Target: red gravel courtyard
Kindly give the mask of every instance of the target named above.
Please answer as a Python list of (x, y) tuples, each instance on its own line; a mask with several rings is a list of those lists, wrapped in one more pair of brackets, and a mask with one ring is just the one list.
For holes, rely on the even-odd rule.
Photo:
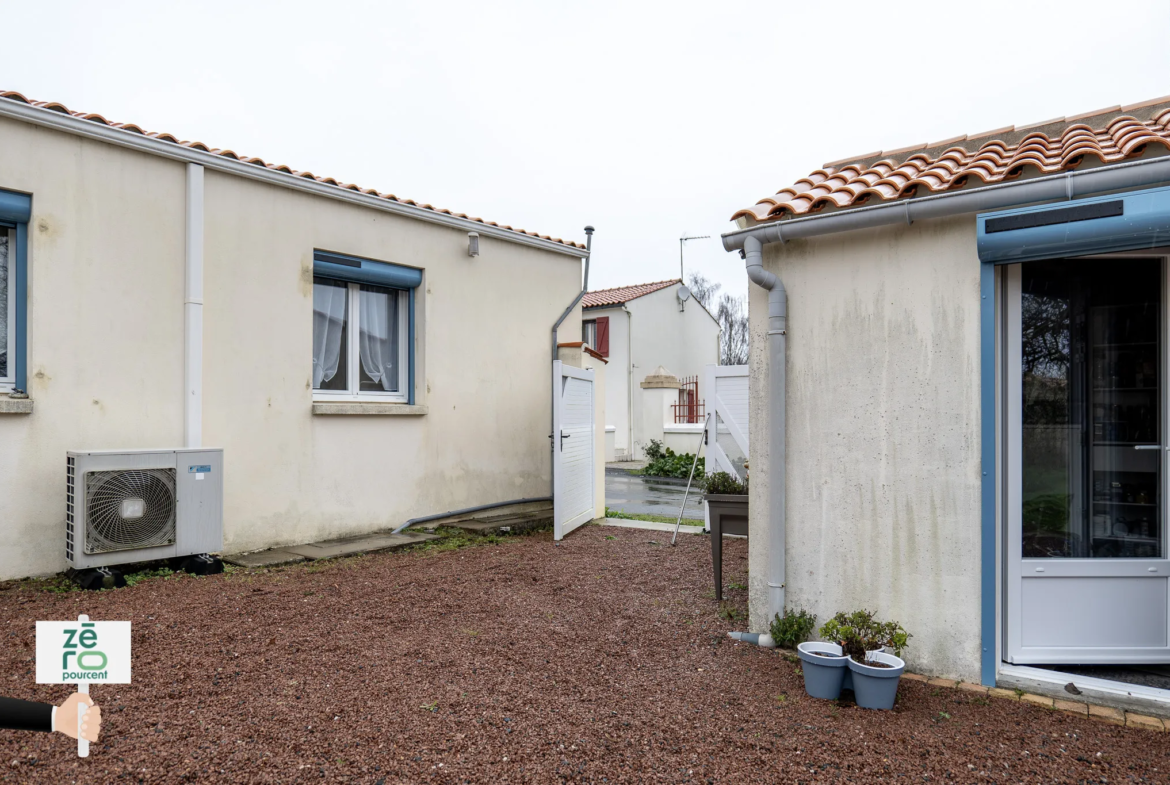
[(883, 714), (806, 697), (797, 666), (775, 652), (731, 642), (725, 632), (745, 627), (746, 541), (727, 541), (724, 553), (729, 602), (720, 607), (711, 597), (709, 543), (704, 536), (685, 536), (671, 549), (668, 534), (589, 526), (555, 546), (548, 532), (458, 550), (401, 552), (205, 577), (153, 578), (127, 588), (97, 593), (53, 593), (40, 581), (0, 583), (0, 616), (5, 646), (0, 650), (5, 696), (60, 703), (70, 688), (34, 684), (34, 621), (76, 618), (133, 621), (133, 685), (93, 687), (93, 697), (103, 709), (103, 732), (86, 761), (62, 735), (0, 731), (0, 782), (649, 782), (741, 783), (852, 782), (1170, 782), (1170, 734), (1118, 727), (1049, 709), (904, 680), (896, 710)]

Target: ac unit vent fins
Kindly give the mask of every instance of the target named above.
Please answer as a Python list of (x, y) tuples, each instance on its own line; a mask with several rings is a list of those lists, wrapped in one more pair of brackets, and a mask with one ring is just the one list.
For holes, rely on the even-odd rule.
[(168, 545), (175, 543), (176, 519), (176, 478), (174, 469), (150, 469), (146, 470), (97, 471), (86, 474), (86, 512), (85, 553), (91, 554)]

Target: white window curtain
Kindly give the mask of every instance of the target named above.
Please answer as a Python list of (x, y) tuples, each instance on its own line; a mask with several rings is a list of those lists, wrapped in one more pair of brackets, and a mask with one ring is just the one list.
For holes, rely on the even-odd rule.
[(313, 388), (318, 388), (325, 382), (332, 380), (337, 372), (342, 351), (344, 350), (342, 339), (345, 322), (348, 287), (315, 281), (313, 289), (314, 307)]
[(359, 342), (359, 353), (362, 370), (374, 384), (370, 385), (362, 379), (362, 389), (376, 388), (395, 393), (398, 389), (398, 351), (399, 337), (398, 292), (363, 285), (360, 291), (359, 314), (360, 325)]

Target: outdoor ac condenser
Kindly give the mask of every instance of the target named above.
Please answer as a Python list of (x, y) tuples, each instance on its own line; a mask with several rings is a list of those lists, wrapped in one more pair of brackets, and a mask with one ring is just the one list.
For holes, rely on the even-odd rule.
[(122, 564), (216, 553), (223, 548), (223, 451), (219, 449), (180, 449), (76, 452), (67, 452), (66, 556), (75, 571)]

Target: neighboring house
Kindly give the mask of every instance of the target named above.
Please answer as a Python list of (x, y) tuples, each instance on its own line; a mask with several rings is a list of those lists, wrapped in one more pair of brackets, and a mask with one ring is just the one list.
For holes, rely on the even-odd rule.
[(915, 671), (973, 681), (1062, 688), (1074, 668), (1078, 687), (1116, 696), (1148, 694), (1148, 687), (1096, 685), (1080, 666), (1170, 663), (1170, 565), (1166, 529), (1169, 382), (1170, 102), (1170, 98), (837, 161), (733, 216), (740, 228), (723, 237), (727, 250), (744, 250), (750, 286), (751, 347), (751, 474), (750, 625), (760, 631), (783, 606), (812, 610), (823, 620), (835, 612), (868, 608), (901, 622), (914, 635), (906, 655)]
[[(225, 551), (240, 551), (382, 530), (415, 517), (487, 503), (550, 495), (551, 327), (581, 291), (585, 246), (489, 222), (191, 142), (0, 91), (0, 338), (6, 343), (0, 365), (0, 579), (59, 571), (65, 567), (66, 451), (208, 445), (225, 449)], [(561, 324), (562, 337), (580, 335), (579, 308)]]
[(640, 384), (660, 366), (691, 386), (680, 390), (682, 406), (676, 407), (675, 418), (680, 433), (700, 432), (702, 424), (702, 381), (706, 365), (719, 363), (719, 323), (686, 289), (678, 279), (592, 291), (583, 298), (582, 339), (608, 360), (606, 388), (606, 427), (613, 440), (607, 440), (607, 460), (640, 460), (652, 434), (644, 433)]

